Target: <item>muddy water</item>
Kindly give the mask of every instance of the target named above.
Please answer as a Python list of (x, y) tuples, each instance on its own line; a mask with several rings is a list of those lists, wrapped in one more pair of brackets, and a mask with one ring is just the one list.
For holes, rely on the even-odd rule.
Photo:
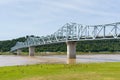
[[(10, 55), (4, 56), (6, 55), (1, 55), (0, 58), (0, 66), (8, 66), (19, 65), (34, 64), (49, 63), (65, 63), (69, 62), (67, 60), (67, 56), (65, 55), (59, 55), (45, 56), (36, 56), (32, 57), (26, 56), (18, 56)], [(107, 55), (101, 54), (103, 55), (77, 55), (77, 57), (76, 62), (78, 63), (82, 63), (97, 62), (120, 62), (120, 56), (119, 54), (113, 55)]]
[(0, 66), (6, 66), (19, 65), (32, 64), (38, 63), (38, 61), (36, 60), (31, 59), (27, 57), (17, 56), (13, 56), (9, 55), (11, 56), (0, 56)]

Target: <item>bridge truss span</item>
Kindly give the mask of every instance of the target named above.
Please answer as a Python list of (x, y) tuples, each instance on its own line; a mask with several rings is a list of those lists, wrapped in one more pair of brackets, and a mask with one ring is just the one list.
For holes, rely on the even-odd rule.
[(17, 42), (15, 46), (11, 48), (11, 51), (14, 51), (19, 49), (28, 47), (32, 46), (47, 45), (45, 44), (59, 43), (63, 42), (76, 41), (91, 40), (95, 40), (110, 39), (119, 39), (120, 37), (120, 22), (116, 22), (118, 23), (107, 24), (101, 25), (83, 25), (75, 23), (67, 23), (62, 27), (59, 29), (54, 33), (50, 35), (38, 37), (32, 36), (34, 37), (28, 36), (30, 37), (26, 37), (26, 41), (24, 42)]

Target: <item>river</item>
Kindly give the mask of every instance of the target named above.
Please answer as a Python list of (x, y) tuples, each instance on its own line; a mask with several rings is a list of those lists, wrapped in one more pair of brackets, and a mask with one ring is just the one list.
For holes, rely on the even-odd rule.
[[(7, 66), (22, 65), (33, 64), (37, 64), (52, 63), (66, 63), (67, 61), (67, 56), (65, 55), (57, 55), (43, 56), (36, 56), (32, 57), (26, 56), (22, 56), (8, 55), (0, 55), (0, 66)], [(96, 54), (98, 55), (77, 55), (76, 62), (79, 63), (83, 63), (98, 62), (120, 62), (120, 55), (118, 54), (108, 54), (110, 55), (104, 54), (98, 54), (100, 55)]]

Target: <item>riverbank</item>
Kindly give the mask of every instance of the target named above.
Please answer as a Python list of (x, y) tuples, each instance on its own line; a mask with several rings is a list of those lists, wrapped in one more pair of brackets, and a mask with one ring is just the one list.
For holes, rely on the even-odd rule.
[[(68, 53), (66, 52), (35, 52), (35, 55), (38, 56), (46, 56), (49, 55), (47, 56), (52, 55), (66, 55)], [(88, 55), (101, 54), (120, 54), (120, 52), (76, 52), (76, 55)], [(17, 53), (4, 52), (0, 52), (0, 55), (17, 55)], [(30, 54), (27, 52), (22, 52), (21, 54), (22, 56), (26, 56)]]
[(114, 62), (116, 63), (88, 63), (90, 64), (86, 63), (82, 64), (83, 63), (79, 64), (70, 65), (64, 64), (42, 64), (32, 65), (18, 66), (4, 67), (0, 67), (0, 79), (3, 80), (119, 80), (120, 78), (120, 63), (116, 62), (118, 63)]
[[(120, 52), (76, 52), (76, 55), (88, 55), (101, 54), (120, 54)], [(48, 55), (66, 55), (68, 53), (66, 52), (36, 52), (35, 55), (47, 56)], [(28, 52), (24, 52), (21, 54), (25, 55), (28, 55)]]

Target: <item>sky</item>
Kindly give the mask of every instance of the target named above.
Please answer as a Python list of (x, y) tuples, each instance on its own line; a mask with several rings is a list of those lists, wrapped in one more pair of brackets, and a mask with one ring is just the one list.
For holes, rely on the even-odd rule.
[(64, 24), (68, 23), (73, 22), (86, 25), (90, 25), (105, 24), (109, 23), (120, 22), (120, 0), (0, 0), (0, 41), (3, 40), (9, 40), (17, 38), (27, 36), (25, 35), (30, 35), (43, 36), (48, 35), (53, 33), (63, 26)]

